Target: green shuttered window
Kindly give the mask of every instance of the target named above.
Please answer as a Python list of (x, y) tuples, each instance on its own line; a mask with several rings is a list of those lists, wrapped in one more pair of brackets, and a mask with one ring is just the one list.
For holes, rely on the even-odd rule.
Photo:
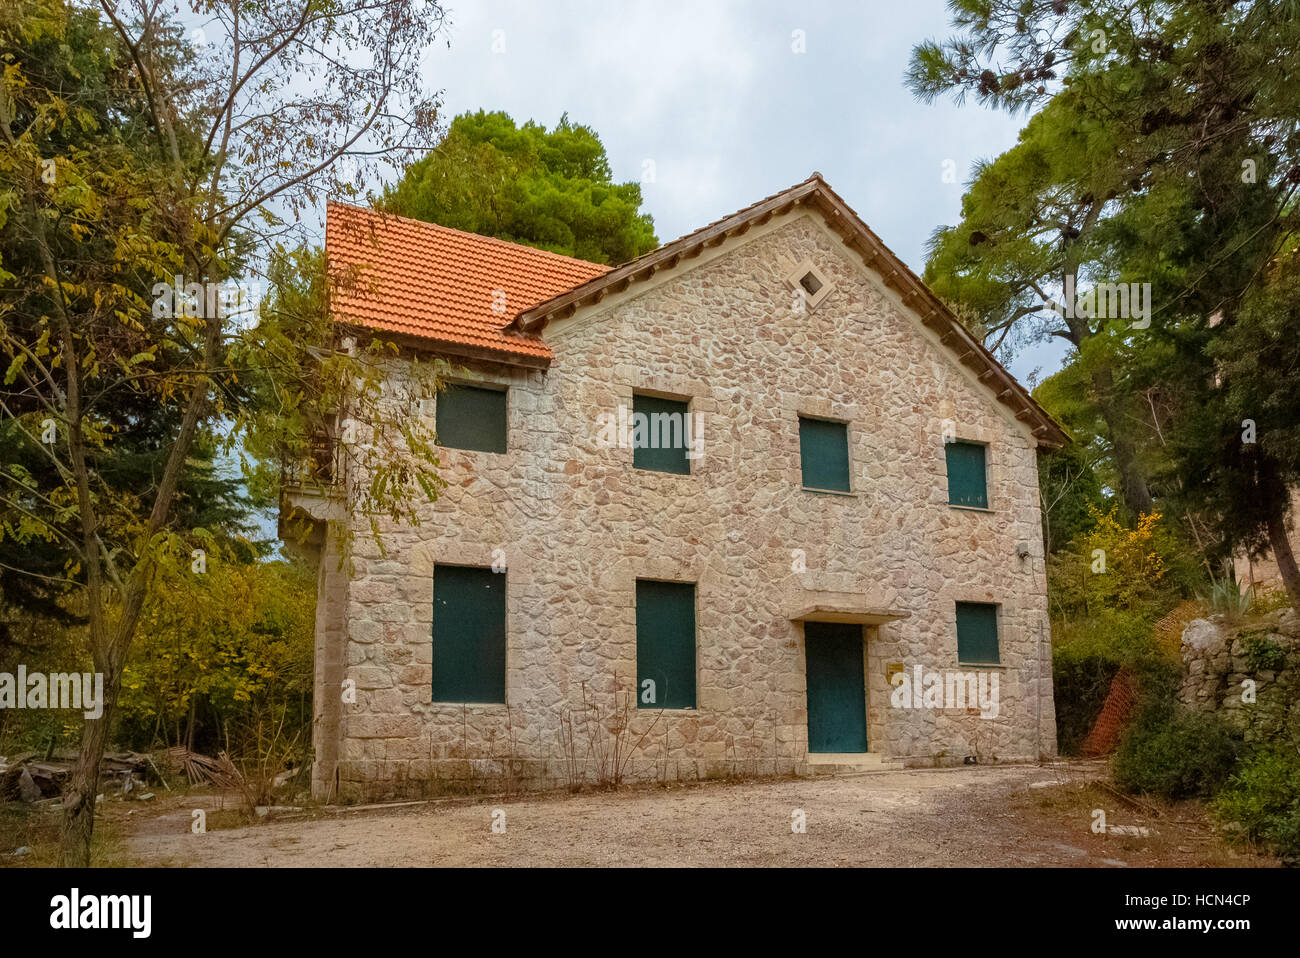
[(506, 575), (484, 568), (437, 565), (434, 571), (434, 592), (432, 686), (432, 701), (462, 703), (505, 703), (506, 629)]
[(499, 453), (507, 452), (507, 392), (502, 390), (452, 384), (439, 393), (436, 400), (436, 428), (438, 444), (445, 447)]
[(803, 487), (809, 489), (848, 492), (850, 488), (850, 478), (847, 424), (819, 419), (800, 417), (799, 424), (802, 483)]
[(988, 508), (986, 481), (986, 446), (976, 443), (956, 441), (945, 443), (945, 448), (950, 505), (971, 507)]
[(984, 664), (996, 664), (1000, 662), (999, 655), (997, 621), (997, 608), (996, 604), (960, 602), (956, 604), (956, 615), (959, 663)]
[(689, 448), (686, 432), (689, 427), (689, 402), (638, 394), (633, 395), (633, 413), (631, 423), (634, 467), (640, 469), (690, 475), (690, 461), (686, 455)]
[(647, 580), (636, 580), (637, 682), (636, 696), (638, 709), (674, 709), (695, 708), (696, 702), (695, 585)]

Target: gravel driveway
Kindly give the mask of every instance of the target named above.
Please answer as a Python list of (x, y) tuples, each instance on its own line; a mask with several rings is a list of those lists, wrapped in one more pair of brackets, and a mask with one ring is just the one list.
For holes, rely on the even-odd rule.
[[(1151, 825), (1157, 834), (1147, 837), (1093, 834), (1090, 810), (1105, 794), (1095, 782), (1105, 775), (1096, 763), (1065, 763), (1049, 766), (1011, 766), (882, 772), (850, 777), (729, 783), (421, 804), (399, 808), (323, 812), (322, 817), (190, 834), (190, 810), (179, 807), (134, 820), (123, 835), (128, 856), (142, 865), (266, 866), (757, 866), (931, 866), (994, 865), (1122, 867), (1128, 865), (1261, 865), (1264, 860), (1228, 853), (1203, 823), (1165, 815), (1150, 818), (1117, 799), (1103, 804), (1111, 824)], [(800, 809), (807, 831), (793, 831)]]

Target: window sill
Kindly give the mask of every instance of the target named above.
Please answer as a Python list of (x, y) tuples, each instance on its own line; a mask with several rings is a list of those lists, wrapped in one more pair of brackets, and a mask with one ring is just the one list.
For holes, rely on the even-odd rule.
[(638, 704), (635, 711), (642, 712), (657, 712), (661, 711), (679, 713), (700, 711), (698, 706), (680, 707), (644, 705)]
[(861, 492), (851, 491), (823, 489), (804, 486), (800, 486), (801, 491), (819, 495), (825, 495), (849, 498), (857, 498), (861, 497)]
[(966, 506), (949, 503), (949, 508), (953, 510), (983, 513), (993, 513), (997, 511), (989, 507)]
[(457, 707), (461, 708), (477, 706), (494, 707), (504, 707), (508, 704), (504, 701), (500, 702), (494, 702), (478, 701), (472, 702), (434, 700), (426, 703), (426, 706), (435, 707)]
[(685, 478), (690, 478), (696, 473), (690, 472), (679, 472), (667, 470), (652, 469), (633, 466), (633, 472), (657, 475), (678, 476)]
[(513, 450), (508, 449), (504, 451), (473, 449), (463, 447), (445, 446), (435, 444), (433, 448), (450, 452), (467, 453), (474, 453), (498, 456), (506, 456), (511, 454)]
[(975, 662), (959, 662), (955, 663), (957, 668), (994, 669), (1001, 670), (1006, 670), (1008, 666), (1001, 663)]

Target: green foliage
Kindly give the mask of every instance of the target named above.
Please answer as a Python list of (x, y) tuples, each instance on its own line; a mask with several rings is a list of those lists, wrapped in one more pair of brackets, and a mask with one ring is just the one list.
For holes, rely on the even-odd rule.
[(1227, 780), (1236, 762), (1240, 747), (1230, 726), (1215, 716), (1194, 713), (1169, 700), (1149, 699), (1123, 737), (1112, 763), (1113, 778), (1122, 788), (1172, 799), (1214, 795)]
[(1221, 822), (1235, 827), (1226, 829), (1227, 833), (1269, 846), (1280, 855), (1300, 856), (1300, 751), (1293, 745), (1280, 744), (1260, 749), (1244, 761), (1213, 803), (1214, 813)]
[[(1216, 376), (1219, 386), (1187, 419), (1177, 436), (1191, 497), (1216, 514), (1216, 535), (1255, 556), (1284, 540), (1290, 492), (1300, 481), (1300, 386), (1296, 372), (1300, 359), (1300, 254), (1296, 254), (1296, 233), (1278, 239), (1278, 244), (1290, 247), (1271, 262), (1254, 289), (1243, 300), (1239, 309), (1214, 328), (1214, 335), (1197, 337), (1186, 349), (1198, 344), (1203, 352), (1194, 353), (1188, 376)], [(1300, 597), (1300, 586), (1284, 580), (1294, 605)]]
[(552, 131), (530, 120), (520, 128), (505, 112), (482, 112), (457, 115), (440, 147), (409, 168), (401, 181), (384, 195), (383, 206), (395, 213), (603, 264), (619, 264), (658, 247), (651, 216), (640, 212), (642, 190), (637, 182), (614, 183), (605, 148), (591, 127), (572, 124), (565, 115)]
[[(1250, 418), (1256, 425), (1256, 442), (1291, 471), (1300, 471), (1300, 377), (1295, 374), (1300, 365), (1300, 254), (1294, 246), (1272, 263), (1267, 280), (1244, 304), (1240, 317), (1210, 349), (1212, 357), (1219, 363), (1227, 386), (1225, 401), (1235, 426)], [(1294, 244), (1295, 234), (1287, 238)]]
[(1059, 316), (1049, 311), (1055, 299), (1048, 289), (1065, 272), (1082, 265), (1085, 270), (1104, 255), (1105, 243), (1086, 214), (1124, 183), (1118, 143), (1124, 132), (1094, 115), (1067, 93), (1054, 100), (1028, 121), (1015, 146), (996, 158), (976, 165), (970, 186), (962, 199), (962, 219), (958, 225), (938, 228), (931, 237), (925, 279), (942, 298), (960, 305), (972, 322), (968, 323), (996, 346), (1020, 346), (1056, 334), (1077, 346), (1105, 325), (1098, 317)]
[[(1300, 359), (1300, 259), (1287, 251), (1266, 267), (1245, 264), (1256, 284), (1232, 309), (1221, 311), (1213, 324), (1186, 324), (1163, 331), (1163, 352), (1172, 360), (1136, 370), (1135, 382), (1159, 389), (1167, 406), (1179, 413), (1168, 422), (1174, 508), (1206, 517), (1205, 534), (1216, 556), (1236, 552), (1256, 556), (1285, 543), (1290, 491), (1300, 480), (1300, 391), (1296, 390), (1294, 370)], [(1283, 581), (1294, 605), (1300, 595), (1300, 584), (1289, 580), (1283, 565)], [(1281, 236), (1274, 242), (1293, 246), (1294, 236)]]
[(1053, 625), (1054, 646), (1076, 659), (1096, 656), (1119, 665), (1138, 663), (1159, 654), (1152, 636), (1152, 615), (1112, 609), (1103, 609), (1093, 614), (1054, 620)]
[(1120, 665), (1112, 656), (1079, 649), (1069, 644), (1053, 649), (1053, 681), (1058, 747), (1063, 754), (1075, 756), (1098, 717)]
[[(1300, 404), (1294, 372), (1300, 347), (1294, 201), (1300, 170), (1300, 84), (1300, 6), (1268, 0), (1208, 4), (1186, 0), (1151, 7), (1112, 0), (1052, 4), (1002, 0), (952, 0), (953, 37), (916, 46), (907, 80), (920, 99), (976, 94), (982, 103), (1009, 110), (1036, 109), (1013, 149), (978, 167), (963, 203), (961, 224), (936, 231), (925, 276), (991, 345), (1016, 347), (1046, 336), (1061, 336), (1077, 348), (1069, 360), (1099, 423), (1076, 433), (1100, 438), (1102, 478), (1133, 518), (1154, 508), (1186, 527), (1187, 538), (1210, 567), (1234, 552), (1279, 549), (1290, 487), (1300, 481)], [(1057, 316), (1047, 310), (1068, 279), (1081, 290), (1098, 281), (1150, 283), (1151, 323), (1134, 328), (1125, 317)], [(1259, 427), (1258, 441), (1242, 439), (1247, 419)], [(1300, 603), (1300, 581), (1287, 580), (1293, 603)]]
[(1277, 588), (1269, 589), (1255, 585), (1251, 609), (1253, 614), (1261, 616), (1273, 611), (1292, 608), (1290, 598), (1284, 589)]
[(1114, 674), (1123, 666), (1135, 671), (1145, 695), (1172, 700), (1178, 666), (1153, 632), (1156, 620), (1175, 605), (1185, 590), (1183, 579), (1195, 574), (1176, 535), (1157, 515), (1143, 516), (1132, 528), (1120, 521), (1116, 505), (1104, 513), (1088, 503), (1087, 525), (1067, 546), (1048, 557), (1049, 602), (1053, 618), (1053, 669), (1059, 745), (1068, 754), (1080, 745), (1100, 711)]
[(1267, 671), (1277, 672), (1283, 669), (1286, 664), (1286, 653), (1283, 647), (1263, 633), (1256, 632), (1242, 636), (1243, 653), (1252, 672)]
[(1045, 540), (1045, 552), (1050, 555), (1058, 551), (1085, 532), (1092, 523), (1092, 514), (1108, 509), (1099, 472), (1099, 463), (1085, 446), (1073, 443), (1060, 449), (1040, 454), (1038, 476)]
[[(76, 585), (80, 564), (70, 557), (66, 542), (79, 534), (76, 490), (44, 436), (51, 420), (61, 440), (68, 434), (52, 383), (69, 368), (68, 337), (61, 336), (55, 319), (59, 305), (85, 321), (74, 324), (68, 336), (87, 336), (93, 315), (104, 334), (80, 386), (99, 398), (84, 453), (98, 480), (91, 488), (118, 502), (131, 502), (156, 479), (162, 440), (176, 421), (175, 410), (154, 396), (145, 401), (130, 389), (101, 396), (103, 381), (125, 372), (117, 354), (141, 354), (147, 337), (158, 332), (146, 310), (138, 310), (142, 288), (176, 264), (166, 227), (150, 198), (165, 199), (167, 185), (149, 182), (155, 159), (145, 125), (146, 106), (128, 83), (129, 58), (92, 9), (48, 0), (33, 0), (9, 6), (0, 22), (0, 56), (5, 68), (0, 90), (0, 372), (0, 588), (6, 605), (37, 613), (58, 626), (78, 621), (62, 598)], [(157, 356), (156, 372), (164, 376), (174, 365), (167, 354)], [(50, 275), (46, 254), (65, 270)], [(106, 454), (105, 445), (112, 438), (121, 456)], [(122, 529), (116, 520), (101, 531), (108, 536)]]
[(1179, 596), (1179, 584), (1166, 575), (1166, 561), (1180, 549), (1175, 537), (1158, 514), (1142, 516), (1132, 528), (1121, 522), (1116, 507), (1105, 514), (1091, 508), (1092, 526), (1076, 536), (1069, 546), (1049, 559), (1049, 578), (1053, 585), (1051, 597), (1054, 616), (1087, 617), (1118, 613), (1138, 619), (1157, 616), (1173, 605)]
[(1033, 390), (1034, 399), (1064, 427), (1073, 441), (1065, 447), (1039, 455), (1040, 500), (1042, 505), (1046, 551), (1049, 555), (1063, 548), (1094, 524), (1094, 514), (1108, 512), (1111, 502), (1104, 491), (1117, 485), (1108, 449), (1103, 441), (1104, 427), (1090, 393), (1090, 385), (1080, 363), (1072, 363), (1045, 380)]
[(229, 749), (240, 755), (246, 743), (237, 740), (248, 719), (258, 709), (271, 709), (284, 716), (291, 727), (301, 729), (310, 725), (315, 593), (311, 571), (299, 562), (239, 563), (211, 560), (204, 575), (180, 568), (165, 577), (142, 617), (141, 630), (122, 678), (120, 739), (135, 748), (191, 743), (200, 750)]
[[(8, 642), (0, 643), (0, 672), (15, 674), (20, 665), (25, 665), (29, 673), (94, 672), (93, 663), (82, 646), (84, 627), (60, 623), (40, 611), (12, 608), (7, 611), (9, 629)], [(50, 748), (61, 749), (76, 745), (82, 722), (82, 713), (64, 709), (0, 709), (0, 755), (29, 751), (43, 752)]]
[[(325, 421), (321, 392), (340, 399), (328, 418), (358, 424), (355, 467), (380, 459), (390, 467), (335, 486), (343, 505), (373, 518), (412, 516), (432, 497), (430, 450), (402, 397), (381, 393), (382, 361), (396, 349), (374, 341), (336, 350), (334, 340), (302, 339), (221, 308), (215, 295), (225, 280), (258, 277), (266, 240), (304, 235), (307, 211), (326, 193), (356, 195), (344, 171), (406, 161), (428, 147), (437, 127), (437, 97), (430, 95), (421, 56), (442, 25), (442, 9), (427, 0), (375, 0), (362, 9), (314, 0), (270, 0), (255, 4), (190, 4), (213, 39), (197, 56), (181, 7), (133, 0), (104, 4), (17, 0), (0, 22), (0, 394), (8, 456), (0, 471), (0, 545), (29, 547), (40, 567), (10, 566), (4, 574), (34, 575), (48, 600), (85, 615), (85, 628), (73, 632), (104, 679), (106, 712), (85, 722), (80, 757), (65, 787), (62, 862), (88, 865), (99, 766), (137, 627), (153, 606), (159, 582), (182, 591), (184, 560), (195, 547), (229, 561), (233, 502), (215, 497), (222, 477), (201, 468), (218, 453), (236, 451), (245, 432), (282, 414)], [(392, 419), (400, 424), (401, 450), (367, 440)], [(217, 684), (207, 691), (219, 702), (237, 691)], [(294, 445), (272, 437), (266, 447), (288, 453)], [(187, 502), (186, 474), (197, 463), (199, 471)], [(282, 435), (303, 436), (308, 429), (295, 420)], [(205, 508), (218, 528), (192, 521)]]

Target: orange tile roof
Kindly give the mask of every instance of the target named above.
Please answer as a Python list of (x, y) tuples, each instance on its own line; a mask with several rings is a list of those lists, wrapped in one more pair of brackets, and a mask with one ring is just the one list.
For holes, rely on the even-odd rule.
[(517, 357), (552, 358), (551, 350), (537, 335), (503, 331), (516, 314), (608, 271), (605, 266), (421, 221), (338, 203), (327, 204), (326, 249), (335, 286), (332, 295), (334, 320)]

